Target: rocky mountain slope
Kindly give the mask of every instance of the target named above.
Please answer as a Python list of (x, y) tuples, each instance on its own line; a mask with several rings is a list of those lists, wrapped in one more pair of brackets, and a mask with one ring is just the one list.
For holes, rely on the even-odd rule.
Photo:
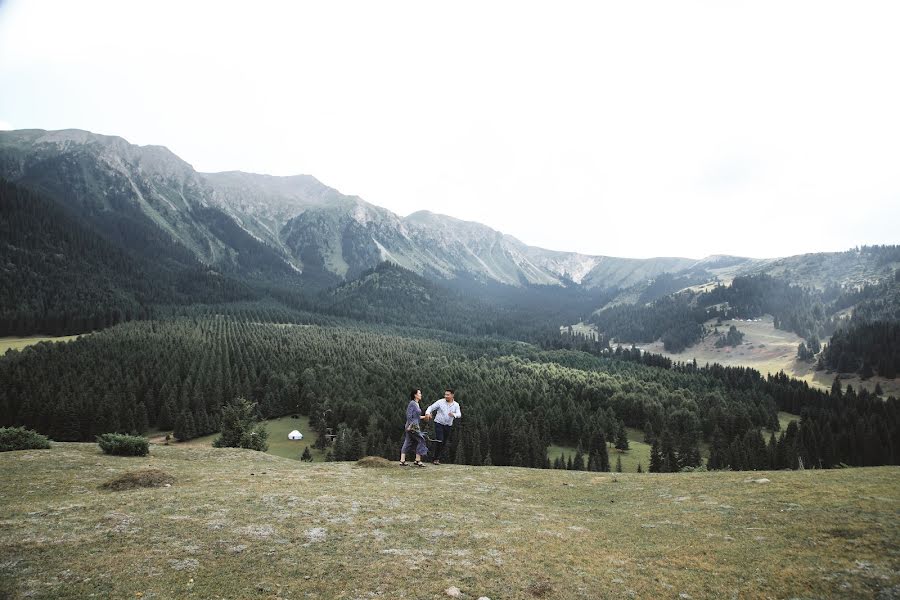
[(452, 280), (460, 276), (505, 284), (582, 285), (590, 287), (625, 287), (669, 271), (678, 271), (696, 263), (692, 258), (625, 259), (546, 250), (530, 246), (483, 225), (422, 211), (404, 218), (353, 196), (346, 196), (308, 176), (278, 177), (237, 172), (202, 174), (162, 146), (134, 146), (123, 139), (76, 130), (51, 131), (25, 130), (0, 133), (0, 176), (44, 194), (101, 229), (106, 236), (125, 244), (132, 242), (122, 234), (122, 222), (139, 222), (158, 238), (154, 244), (143, 239), (140, 251), (150, 255), (174, 241), (202, 263), (223, 270), (241, 270), (241, 253), (257, 243), (253, 251), (268, 255), (270, 276), (291, 277), (291, 271), (302, 272), (307, 280), (324, 285), (345, 281), (386, 259), (433, 278)]
[(694, 280), (722, 278), (726, 281), (738, 273), (767, 272), (797, 278), (799, 283), (821, 287), (828, 283), (875, 281), (890, 271), (892, 265), (874, 265), (845, 253), (821, 254), (766, 260), (714, 255), (701, 260), (669, 257), (636, 259), (589, 255), (536, 248), (484, 225), (424, 211), (402, 217), (354, 196), (346, 196), (307, 175), (279, 177), (238, 172), (200, 173), (163, 146), (136, 146), (121, 138), (77, 130), (0, 132), (0, 176), (59, 202), (76, 217), (89, 223), (110, 240), (147, 257), (169, 256), (181, 252), (180, 262), (194, 260), (215, 270), (283, 283), (301, 279), (317, 288), (347, 282), (385, 259), (425, 276), (446, 281), (462, 279), (518, 286), (527, 285), (580, 286), (599, 289), (636, 288), (628, 297), (638, 299), (642, 288), (662, 274), (691, 272)]

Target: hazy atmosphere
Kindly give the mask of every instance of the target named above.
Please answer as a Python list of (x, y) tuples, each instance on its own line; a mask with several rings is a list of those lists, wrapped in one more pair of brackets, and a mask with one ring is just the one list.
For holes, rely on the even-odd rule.
[(617, 256), (702, 256), (718, 253), (765, 257), (847, 248), (860, 243), (895, 243), (900, 211), (900, 80), (896, 76), (900, 8), (893, 2), (839, 3), (820, 2), (564, 4), (504, 3), (336, 2), (275, 4), (203, 2), (61, 2), (12, 0), (0, 4), (0, 128), (82, 129), (124, 137), (132, 143), (165, 145), (200, 171), (238, 170), (281, 175), (307, 173), (333, 187), (404, 215), (424, 209), (484, 223), (538, 247)]

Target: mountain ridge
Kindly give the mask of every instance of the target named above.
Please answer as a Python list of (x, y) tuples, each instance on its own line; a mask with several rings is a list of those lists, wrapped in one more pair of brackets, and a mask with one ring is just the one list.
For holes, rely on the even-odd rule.
[[(421, 209), (404, 217), (328, 186), (311, 175), (278, 176), (237, 171), (202, 173), (162, 145), (137, 146), (120, 137), (96, 134), (78, 129), (51, 131), (32, 129), (0, 132), (0, 176), (55, 199), (81, 218), (92, 221), (106, 235), (127, 245), (121, 233), (123, 223), (144, 222), (145, 228), (159, 227), (161, 237), (186, 248), (200, 263), (224, 272), (242, 271), (242, 251), (256, 255), (256, 272), (286, 283), (298, 278), (314, 287), (326, 287), (344, 282), (386, 260), (440, 281), (474, 280), (515, 286), (544, 285), (610, 289), (642, 288), (665, 273), (703, 272), (710, 282), (743, 273), (776, 271), (799, 276), (801, 284), (818, 285), (823, 282), (815, 263), (830, 265), (824, 253), (765, 259), (714, 254), (700, 259), (680, 257), (626, 258), (547, 249), (526, 244), (515, 237), (484, 224)], [(833, 269), (849, 269), (849, 281), (862, 283), (880, 277), (870, 265), (855, 265), (839, 256)], [(263, 255), (272, 263), (260, 269)], [(153, 256), (154, 247), (147, 247), (146, 254)], [(249, 243), (239, 229), (256, 242)]]
[[(214, 207), (222, 211), (258, 241), (275, 249), (292, 268), (325, 285), (343, 281), (383, 260), (391, 260), (408, 269), (440, 279), (453, 280), (463, 274), (510, 285), (585, 285), (589, 287), (625, 287), (669, 270), (686, 268), (697, 260), (680, 258), (626, 259), (546, 249), (527, 245), (514, 237), (483, 224), (420, 210), (404, 217), (355, 196), (344, 195), (310, 175), (277, 176), (236, 171), (203, 174), (162, 145), (137, 146), (118, 136), (107, 136), (76, 129), (49, 131), (33, 129), (0, 133), (0, 173), (12, 181), (32, 186), (52, 196), (65, 197), (64, 189), (87, 188), (88, 200), (109, 197), (112, 187), (119, 196), (125, 196), (153, 222), (194, 253), (205, 264), (215, 265), (233, 254), (228, 243), (211, 234), (207, 227), (171, 213), (188, 212), (192, 206)], [(111, 177), (119, 179), (115, 182), (99, 181)], [(74, 161), (78, 168), (64, 167)]]

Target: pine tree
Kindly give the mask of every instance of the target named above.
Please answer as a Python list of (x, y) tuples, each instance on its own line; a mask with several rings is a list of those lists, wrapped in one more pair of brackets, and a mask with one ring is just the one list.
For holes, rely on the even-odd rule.
[(138, 434), (142, 435), (148, 431), (149, 427), (149, 423), (148, 414), (144, 402), (137, 405), (135, 413), (135, 427)]
[(661, 472), (677, 472), (679, 468), (678, 458), (676, 452), (674, 442), (671, 435), (668, 430), (664, 428), (661, 437), (660, 447), (661, 459)]
[(227, 447), (245, 448), (265, 452), (268, 448), (268, 432), (263, 424), (257, 423), (254, 414), (257, 405), (240, 396), (223, 407), (222, 412), (221, 435), (213, 442), (213, 446), (218, 448)]
[(662, 472), (662, 454), (659, 440), (656, 438), (651, 446), (649, 467), (649, 471), (652, 473)]
[(774, 470), (778, 468), (778, 448), (774, 430), (770, 435), (766, 450), (768, 462), (768, 469)]
[(620, 451), (624, 452), (629, 450), (629, 442), (624, 422), (620, 420), (618, 423), (616, 435), (615, 448)]
[(456, 445), (456, 450), (454, 456), (454, 463), (461, 465), (466, 464), (465, 453), (465, 446), (457, 440)]
[(717, 425), (712, 434), (710, 446), (710, 452), (707, 465), (710, 470), (715, 470), (727, 468), (728, 464), (726, 459), (727, 449), (728, 446), (724, 435)]
[(641, 462), (639, 462), (637, 466), (637, 473), (643, 473), (643, 470)]
[(585, 464), (584, 457), (580, 444), (576, 451), (575, 457), (573, 462), (573, 466), (574, 470), (583, 471), (585, 470)]
[(480, 437), (476, 430), (476, 434), (472, 436), (471, 449), (470, 456), (468, 464), (475, 465), (481, 465), (483, 462), (481, 451)]
[(643, 428), (644, 434), (644, 442), (647, 444), (652, 445), (656, 437), (654, 432), (653, 427), (650, 421), (646, 421)]
[(301, 456), (301, 461), (312, 462), (313, 458), (310, 451), (308, 446), (306, 446)]
[(193, 418), (191, 414), (187, 410), (183, 410), (178, 416), (175, 421), (173, 434), (176, 439), (180, 441), (185, 441), (196, 437)]

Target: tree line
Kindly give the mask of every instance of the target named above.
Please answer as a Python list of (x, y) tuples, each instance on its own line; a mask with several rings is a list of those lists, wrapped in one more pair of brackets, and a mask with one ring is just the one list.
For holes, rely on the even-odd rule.
[[(409, 387), (421, 387), (428, 401), (448, 385), (455, 386), (466, 416), (461, 422), (450, 455), (462, 463), (551, 467), (545, 452), (550, 442), (584, 449), (587, 466), (607, 468), (596, 440), (614, 441), (625, 426), (643, 429), (649, 440), (671, 441), (670, 469), (699, 465), (701, 441), (711, 441), (718, 430), (729, 444), (763, 428), (778, 429), (777, 410), (805, 415), (800, 425), (830, 430), (842, 420), (878, 423), (875, 440), (897, 435), (897, 404), (895, 400), (873, 402), (863, 393), (844, 393), (857, 408), (854, 413), (833, 413), (829, 395), (783, 376), (766, 378), (749, 369), (681, 363), (629, 349), (605, 350), (598, 356), (570, 350), (546, 350), (519, 342), (377, 326), (348, 327), (285, 321), (284, 307), (247, 307), (239, 317), (193, 308), (195, 315), (126, 323), (66, 344), (42, 343), (20, 352), (12, 351), (0, 361), (0, 413), (3, 426), (25, 425), (58, 440), (91, 440), (100, 432), (144, 433), (151, 429), (174, 430), (181, 440), (220, 430), (223, 402), (240, 396), (258, 404), (260, 418), (304, 413), (322, 435), (329, 429), (336, 437), (332, 451), (335, 458), (352, 459), (368, 454), (393, 458), (398, 448)], [(831, 457), (847, 463), (841, 450), (822, 454), (830, 438), (819, 432), (814, 437), (822, 447), (806, 448), (805, 466), (832, 466)], [(881, 465), (897, 461), (892, 449), (877, 455)]]

